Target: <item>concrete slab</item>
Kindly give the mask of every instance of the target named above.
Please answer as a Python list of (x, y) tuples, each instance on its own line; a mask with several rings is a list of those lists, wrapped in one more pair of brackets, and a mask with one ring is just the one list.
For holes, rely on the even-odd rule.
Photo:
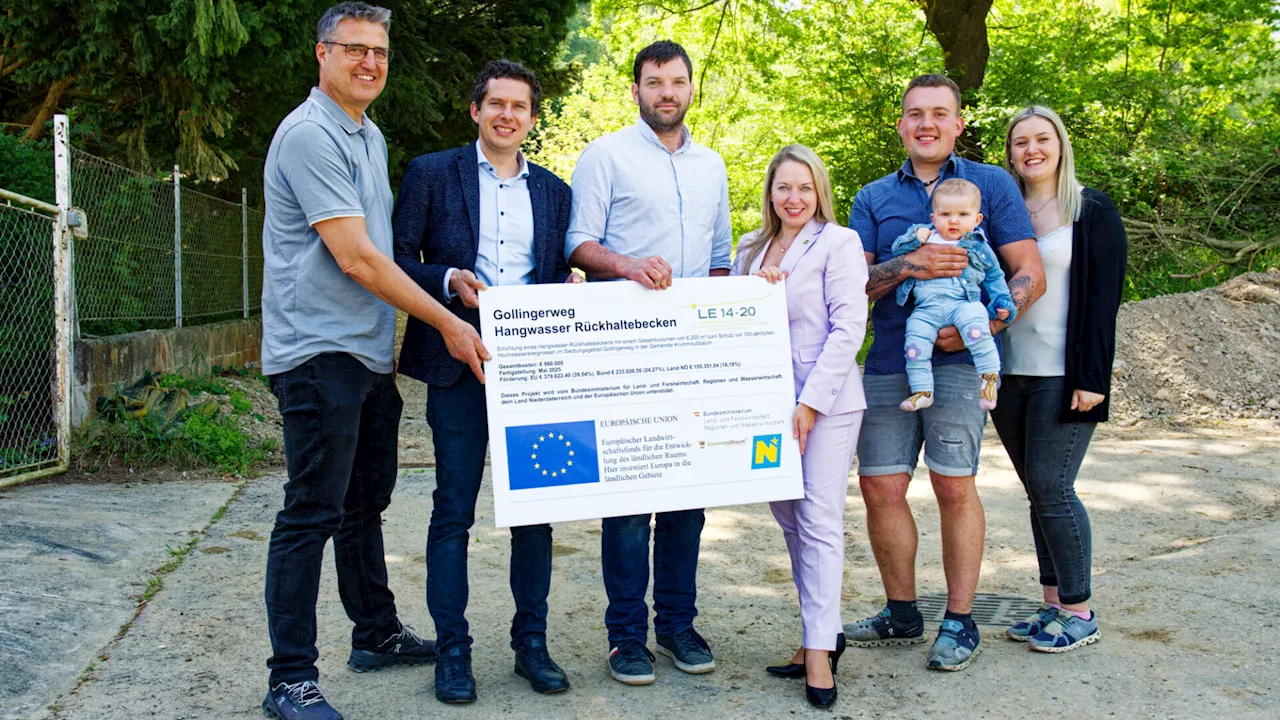
[(208, 523), (211, 516), (234, 492), (234, 484), (206, 480), (199, 482), (179, 482), (79, 485), (55, 484), (10, 488), (0, 493), (0, 719), (9, 720), (27, 717), (72, 689), (78, 677), (135, 612), (138, 595), (145, 586), (148, 573), (170, 559), (165, 546), (180, 547)]

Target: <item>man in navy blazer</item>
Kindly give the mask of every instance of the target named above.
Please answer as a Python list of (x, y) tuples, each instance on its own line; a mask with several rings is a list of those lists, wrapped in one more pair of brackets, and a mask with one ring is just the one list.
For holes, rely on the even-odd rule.
[[(537, 117), (542, 92), (535, 74), (517, 63), (504, 60), (488, 63), (472, 87), (470, 112), (479, 129), (477, 143), (416, 158), (409, 164), (393, 213), (395, 261), (415, 281), (450, 310), (479, 329), (478, 294), (489, 286), (580, 281), (565, 264), (564, 245), (572, 201), (568, 185), (545, 169), (527, 162), (519, 149)], [(433, 433), (436, 459), (436, 483), (427, 541), (427, 604), (437, 630), (436, 698), (444, 703), (468, 703), (476, 699), (465, 610), (468, 598), (467, 549), (489, 439), (483, 382), (447, 353), (441, 335), (431, 326), (410, 318), (399, 361), (399, 371), (428, 384), (427, 419)], [(511, 632), (516, 674), (528, 679), (537, 692), (552, 693), (569, 689), (567, 677), (549, 655), (546, 643), (546, 621), (552, 554), (550, 525), (512, 527), (510, 584), (516, 607)]]

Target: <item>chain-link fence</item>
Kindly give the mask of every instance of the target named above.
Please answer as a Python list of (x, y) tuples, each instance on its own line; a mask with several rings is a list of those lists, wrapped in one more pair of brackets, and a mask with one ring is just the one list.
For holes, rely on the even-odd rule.
[(55, 293), (54, 233), (57, 226), (57, 214), (22, 206), (0, 199), (0, 486), (5, 479), (59, 465), (60, 455), (59, 390), (59, 366)]
[(73, 204), (84, 210), (89, 222), (88, 237), (77, 241), (74, 252), (77, 317), (82, 335), (98, 335), (205, 323), (250, 316), (259, 310), (261, 291), (261, 212), (183, 187), (177, 167), (171, 181), (153, 178), (74, 148), (71, 152), (71, 195)]

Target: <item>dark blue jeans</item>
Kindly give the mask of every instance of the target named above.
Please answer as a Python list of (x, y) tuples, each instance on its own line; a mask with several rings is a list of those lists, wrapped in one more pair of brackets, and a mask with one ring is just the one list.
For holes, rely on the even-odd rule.
[(392, 375), (375, 374), (348, 353), (329, 353), (318, 356), (289, 371), (270, 377), (283, 420), (284, 449), (288, 475), (283, 509), (278, 513), (270, 540), (266, 573), (265, 596), (273, 654), (268, 663), (271, 684), (318, 679), (315, 611), (325, 543), (333, 536), (339, 593), (346, 612), (354, 624), (352, 646), (368, 650), (399, 630), (393, 594), (388, 587), (380, 516), (390, 503), (397, 475), (397, 439), (402, 403)]
[[(607, 518), (602, 521), (602, 568), (608, 603), (605, 618), (610, 646), (625, 638), (647, 644), (648, 610), (645, 599), (649, 583), (650, 514)], [(653, 567), (654, 629), (657, 636), (670, 636), (691, 628), (696, 614), (696, 575), (701, 534), (704, 524), (704, 510), (696, 510), (657, 513), (654, 531)]]
[[(427, 419), (432, 431), (436, 458), (436, 483), (427, 541), (427, 606), (436, 626), (438, 650), (467, 653), (472, 643), (465, 614), (469, 593), (467, 561), (470, 528), (474, 523), (476, 501), (480, 489), (488, 437), (484, 386), (467, 369), (452, 387), (428, 386)], [(513, 648), (524, 636), (545, 636), (552, 561), (552, 532), (549, 524), (511, 528), (510, 586), (516, 607), (511, 630)]]
[(1060, 377), (1039, 377), (1004, 375), (999, 393), (997, 408), (991, 411), (993, 423), (1029, 497), (1031, 526), (1039, 565), (1041, 585), (1057, 587), (1061, 603), (1075, 604), (1087, 601), (1091, 595), (1091, 534), (1089, 517), (1074, 489), (1074, 483), (1097, 423), (1060, 423), (1059, 418), (1064, 379)]

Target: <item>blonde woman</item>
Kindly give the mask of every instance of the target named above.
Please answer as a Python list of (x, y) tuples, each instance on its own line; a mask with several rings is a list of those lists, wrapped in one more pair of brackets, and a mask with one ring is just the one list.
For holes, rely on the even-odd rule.
[(1127, 240), (1120, 214), (1105, 193), (1081, 186), (1075, 175), (1073, 150), (1061, 118), (1049, 108), (1033, 105), (1016, 114), (1008, 126), (1004, 165), (1018, 182), (1036, 234), (1046, 276), (1046, 294), (1004, 333), (1004, 377), (992, 420), (1030, 499), (1032, 532), (1037, 554), (1044, 601), (1038, 613), (1007, 629), (1006, 636), (1041, 652), (1063, 653), (1099, 640), (1097, 616), (1090, 610), (1091, 540), (1089, 517), (1073, 486), (1096, 424), (1107, 420), (1117, 312), (1122, 293), (1127, 256)]
[(834, 222), (831, 186), (824, 164), (812, 150), (798, 144), (782, 148), (769, 164), (764, 185), (761, 228), (740, 238), (733, 275), (755, 274), (775, 283), (785, 277), (797, 405), (793, 417), (793, 431), (801, 447), (805, 498), (771, 504), (771, 510), (783, 531), (800, 600), (803, 633), (802, 646), (786, 665), (767, 668), (775, 676), (806, 679), (806, 699), (816, 707), (829, 707), (838, 697), (833, 675), (845, 646), (839, 609), (844, 567), (844, 514), (849, 472), (854, 456), (865, 403), (856, 357), (865, 335), (867, 266), (857, 233)]

